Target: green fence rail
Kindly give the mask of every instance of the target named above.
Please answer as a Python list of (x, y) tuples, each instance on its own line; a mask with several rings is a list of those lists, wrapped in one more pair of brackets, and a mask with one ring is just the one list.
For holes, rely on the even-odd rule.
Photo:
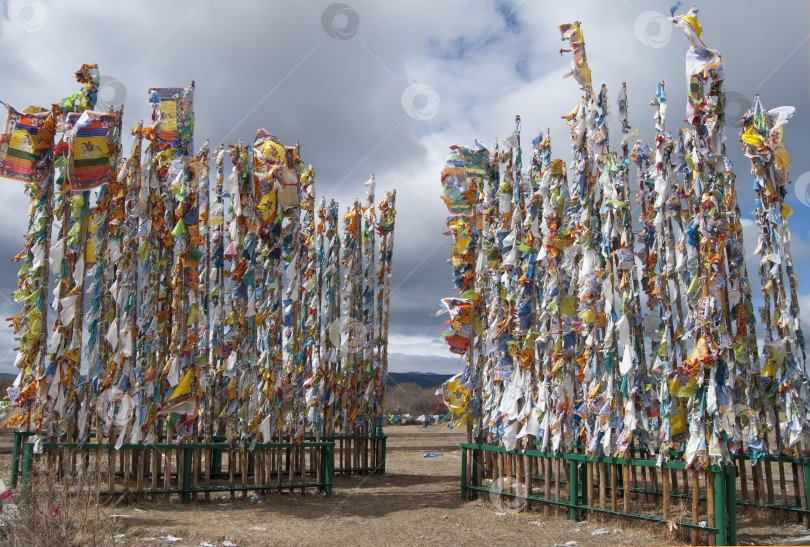
[[(706, 509), (715, 522), (699, 522), (696, 512), (690, 520), (665, 519), (661, 513), (625, 511), (616, 502), (630, 491), (646, 494), (664, 495), (663, 491), (656, 489), (627, 488), (631, 466), (662, 469), (662, 481), (669, 481), (667, 470), (686, 471), (685, 463), (675, 461), (657, 463), (654, 459), (594, 457), (578, 453), (558, 453), (535, 450), (507, 451), (502, 447), (479, 444), (461, 443), (461, 500), (469, 500), (483, 492), (511, 502), (512, 506), (522, 510), (524, 506), (534, 502), (567, 509), (569, 520), (580, 520), (585, 513), (592, 512), (667, 524), (714, 535), (715, 545), (734, 545), (737, 541), (737, 522), (736, 507), (739, 502), (737, 495), (737, 467), (733, 465), (713, 465), (706, 469), (712, 488), (707, 484), (706, 495), (699, 496), (699, 500), (707, 504)], [(485, 453), (491, 453), (490, 458), (513, 456), (517, 465), (525, 458), (547, 458), (551, 461), (560, 461), (557, 476), (534, 473), (532, 469), (542, 469), (541, 460), (536, 460), (537, 465), (531, 464), (527, 481), (525, 466), (522, 475), (518, 469), (494, 470), (485, 466)], [(606, 475), (602, 477), (611, 484), (602, 491), (610, 493), (610, 505), (597, 506), (594, 499), (589, 503), (588, 496), (598, 484), (591, 477), (591, 485), (588, 484), (588, 464), (605, 464)], [(553, 477), (556, 488), (555, 496), (549, 495), (549, 489), (532, 488), (534, 480), (542, 480), (545, 487)], [(509, 478), (516, 479), (517, 485), (504, 488), (502, 484), (495, 484), (496, 479), (507, 477), (507, 471)], [(487, 474), (491, 475), (492, 485), (483, 484)], [(803, 458), (799, 462), (807, 468), (808, 460)], [(561, 484), (567, 485), (567, 493), (559, 489)], [(566, 471), (567, 478), (562, 477), (560, 470)], [(786, 458), (792, 463), (795, 458)]]
[[(385, 474), (386, 462), (387, 436), (382, 433), (382, 428), (378, 428), (370, 435), (334, 435), (317, 437), (312, 435), (305, 436), (302, 440), (307, 443), (320, 442), (329, 442), (334, 443), (332, 470), (334, 474)], [(212, 436), (209, 442), (204, 442), (203, 436), (196, 439), (197, 444), (203, 444), (209, 449), (213, 449), (211, 478), (221, 478), (229, 476), (221, 468), (222, 452), (231, 446), (224, 436)], [(35, 435), (30, 432), (15, 431), (12, 452), (12, 461), (10, 483), (12, 488), (16, 487), (21, 471), (21, 460), (25, 441)], [(159, 435), (156, 441), (165, 443), (165, 435)], [(95, 433), (89, 433), (88, 442), (95, 438)], [(288, 439), (284, 442), (296, 444)], [(156, 445), (150, 445), (143, 448), (151, 448)], [(355, 450), (356, 444), (361, 450)]]
[(386, 461), (387, 435), (380, 434), (364, 436), (360, 435), (344, 435), (324, 436), (320, 437), (326, 441), (335, 442), (335, 473), (346, 474), (385, 474)]
[[(35, 443), (27, 439), (28, 435), (22, 434), (14, 437), (11, 487), (16, 487), (18, 477), (21, 488), (25, 489), (33, 475), (39, 471), (35, 466), (35, 460), (39, 459), (45, 468), (49, 467), (49, 456), (64, 457), (65, 453), (85, 464), (93, 457), (98, 470), (102, 460), (107, 462), (107, 483), (113, 488), (99, 491), (102, 495), (178, 494), (183, 503), (190, 503), (193, 495), (215, 492), (263, 492), (272, 490), (316, 488), (327, 495), (332, 495), (335, 442), (327, 441), (291, 443), (259, 443), (251, 447), (250, 456), (269, 453), (278, 456), (279, 465), (286, 452), (287, 464), (286, 471), (280, 465), (274, 468), (246, 458), (239, 473), (233, 473), (239, 458), (247, 454), (247, 449), (238, 449), (227, 443), (182, 443), (124, 444), (117, 449), (113, 443), (84, 443), (44, 442), (40, 444), (41, 455), (34, 454)], [(147, 464), (165, 456), (167, 463), (163, 470), (157, 472), (147, 486), (145, 480), (137, 490), (130, 487), (129, 476), (145, 468), (156, 469)], [(123, 463), (124, 454), (132, 455), (133, 471), (121, 463), (118, 471), (118, 455)], [(223, 452), (233, 459), (229, 464), (229, 473), (221, 470)], [(198, 470), (206, 453), (210, 458), (206, 463), (207, 473), (195, 472), (195, 462)], [(127, 476), (126, 486), (123, 491), (116, 487), (116, 477)], [(294, 453), (300, 468), (294, 463), (290, 467), (290, 453)], [(307, 454), (316, 467), (306, 467)], [(172, 473), (171, 456), (174, 455), (176, 471)], [(225, 484), (211, 484), (225, 478), (230, 480)], [(96, 481), (103, 482), (102, 474), (97, 472)], [(176, 487), (170, 487), (172, 480), (176, 483)], [(67, 472), (76, 474), (76, 468)], [(60, 474), (66, 474), (61, 470), (56, 471)]]

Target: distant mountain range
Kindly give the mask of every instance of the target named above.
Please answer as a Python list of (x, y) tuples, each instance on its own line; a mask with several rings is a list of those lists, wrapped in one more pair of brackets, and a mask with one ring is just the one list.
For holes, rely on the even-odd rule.
[(436, 388), (441, 386), (450, 376), (441, 374), (412, 372), (403, 373), (393, 372), (389, 372), (388, 377), (388, 389), (399, 384), (412, 383), (424, 388)]
[(447, 356), (434, 356), (414, 355), (392, 352), (388, 354), (389, 372), (409, 372), (430, 373), (449, 376), (459, 373), (463, 370), (463, 364), (459, 363), (459, 356), (454, 357), (448, 352)]

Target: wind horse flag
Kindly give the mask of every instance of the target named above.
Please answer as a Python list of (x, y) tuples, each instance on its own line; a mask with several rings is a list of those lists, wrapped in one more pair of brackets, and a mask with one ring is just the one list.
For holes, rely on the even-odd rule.
[(294, 163), (293, 159), (295, 152), (295, 148), (285, 148), (278, 138), (264, 129), (259, 129), (252, 147), (254, 151), (254, 161), (257, 167), (256, 171), (262, 183), (261, 189), (262, 199), (260, 210), (266, 223), (270, 221), (266, 218), (276, 202), (284, 209), (298, 208), (300, 204), (299, 195), (299, 176), (293, 167)]
[(117, 155), (116, 133), (120, 133), (121, 113), (103, 113), (86, 111), (82, 114), (74, 113), (68, 114), (68, 122), (73, 128), (69, 141), (68, 164), (68, 182), (72, 191), (86, 191), (97, 187), (108, 182), (113, 174), (113, 166)]
[(153, 88), (149, 90), (149, 99), (153, 109), (153, 118), (154, 124), (152, 128), (158, 151), (170, 149), (189, 155), (193, 132), (194, 120), (192, 107), (193, 99), (193, 87), (182, 87), (178, 88)]
[[(40, 162), (44, 152), (52, 146), (54, 130), (54, 122), (50, 111), (42, 110), (38, 112), (19, 112), (8, 105), (8, 116), (5, 133), (0, 137), (0, 176), (24, 182), (41, 181), (45, 175), (45, 165)], [(30, 107), (24, 110), (34, 110)]]
[(571, 71), (562, 77), (566, 78), (573, 75), (576, 80), (582, 89), (590, 92), (592, 88), (591, 77), (591, 72), (588, 66), (585, 50), (585, 43), (583, 33), (578, 21), (572, 24), (568, 23), (559, 25), (563, 40), (569, 40), (571, 45), (571, 50), (560, 49), (560, 54), (567, 52), (573, 52), (573, 57)]

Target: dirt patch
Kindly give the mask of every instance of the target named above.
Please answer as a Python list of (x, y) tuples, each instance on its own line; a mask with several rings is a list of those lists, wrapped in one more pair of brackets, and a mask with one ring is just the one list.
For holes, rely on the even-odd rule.
[[(584, 522), (570, 522), (564, 510), (545, 518), (539, 508), (522, 514), (500, 513), (486, 498), (462, 503), (459, 486), (461, 433), (434, 426), (393, 426), (386, 429), (388, 437), (387, 474), (381, 475), (335, 477), (333, 497), (323, 496), (314, 491), (306, 494), (268, 494), (252, 501), (214, 495), (211, 502), (183, 505), (179, 501), (118, 503), (113, 512), (122, 545), (322, 545), (326, 544), (367, 545), (460, 544), (479, 540), (489, 544), (532, 545), (564, 545), (572, 540), (580, 545), (681, 545), (684, 538), (668, 536), (663, 525), (595, 516)], [(783, 544), (803, 536), (794, 517), (779, 521), (779, 513), (746, 511), (739, 516), (739, 544)], [(0, 477), (7, 481), (10, 471), (11, 433), (3, 430), (0, 434)], [(435, 457), (424, 458), (425, 453), (442, 454)]]

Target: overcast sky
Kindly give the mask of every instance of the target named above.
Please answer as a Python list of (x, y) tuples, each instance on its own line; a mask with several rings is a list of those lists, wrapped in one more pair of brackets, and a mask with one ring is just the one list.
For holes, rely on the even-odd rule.
[[(550, 128), (554, 157), (570, 158), (569, 131), (560, 119), (577, 104), (579, 93), (574, 79), (561, 79), (570, 66), (570, 54), (562, 57), (558, 23), (581, 21), (595, 89), (607, 83), (613, 115), (610, 121), (614, 146), (620, 140), (614, 99), (622, 82), (627, 81), (630, 123), (648, 139), (653, 133), (652, 109), (648, 104), (660, 79), (667, 82), (669, 129), (683, 125), (685, 93), (684, 56), (688, 42), (667, 20), (671, 3), (649, 0), (544, 2), (528, 0), (509, 2), (411, 0), (399, 3), (367, 0), (279, 2), (259, 1), (218, 2), (213, 0), (113, 2), (91, 1), (4, 0), (0, 40), (1, 100), (20, 109), (30, 104), (47, 106), (79, 89), (72, 72), (83, 63), (98, 63), (102, 76), (101, 105), (125, 105), (125, 129), (150, 116), (146, 93), (149, 87), (187, 85), (195, 79), (196, 144), (251, 142), (258, 128), (268, 129), (288, 145), (300, 139), (304, 161), (315, 165), (317, 194), (339, 200), (343, 209), (364, 192), (362, 184), (374, 172), (380, 201), (384, 190), (398, 189), (390, 342), (393, 369), (450, 373), (461, 369), (435, 336), (443, 319), (433, 317), (439, 298), (453, 294), (443, 202), (439, 199), (441, 166), (451, 144), (471, 145), (476, 138), (488, 145), (511, 134), (516, 113), (522, 115), (524, 143)], [(707, 0), (697, 5), (705, 43), (723, 54), (727, 91), (732, 102), (729, 120), (737, 120), (758, 92), (766, 108), (792, 104), (798, 111), (785, 130), (785, 142), (792, 157), (791, 222), (804, 317), (810, 321), (810, 156), (809, 116), (808, 3), (799, 1)], [(0, 312), (4, 318), (18, 312), (9, 295), (16, 287), (16, 265), (7, 261), (22, 249), (28, 206), (21, 183), (2, 180), (0, 196)], [(743, 215), (750, 219), (753, 201), (748, 163), (739, 150), (738, 128), (730, 127), (728, 143), (738, 177)], [(0, 372), (13, 372), (15, 342), (10, 329), (0, 329)], [(756, 245), (753, 220), (746, 222), (746, 247), (751, 251)]]

